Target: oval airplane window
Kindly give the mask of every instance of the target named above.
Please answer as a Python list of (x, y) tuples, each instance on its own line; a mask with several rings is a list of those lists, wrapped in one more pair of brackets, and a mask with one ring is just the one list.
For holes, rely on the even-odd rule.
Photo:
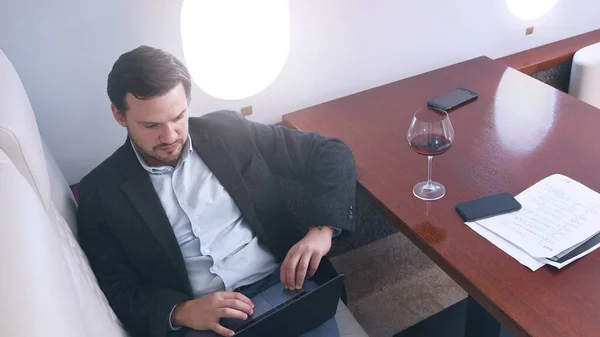
[(270, 85), (280, 73), (288, 56), (290, 40), (290, 23), (289, 2), (285, 0), (183, 0), (181, 12), (181, 30), (184, 56), (193, 80), (203, 91), (217, 98), (230, 100), (246, 98), (258, 93)]
[(505, 0), (511, 13), (517, 17), (523, 20), (531, 20), (536, 19), (544, 15), (552, 9), (556, 4), (559, 0)]

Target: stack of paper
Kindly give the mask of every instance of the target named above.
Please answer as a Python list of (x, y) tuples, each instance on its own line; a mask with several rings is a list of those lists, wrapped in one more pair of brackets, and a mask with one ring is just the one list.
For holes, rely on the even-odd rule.
[(600, 194), (592, 190), (578, 182), (559, 174), (555, 174), (544, 179), (527, 189), (515, 197), (522, 205), (522, 209), (518, 211), (472, 222), (466, 222), (467, 225), (521, 263), (534, 271), (547, 264), (560, 268), (600, 247)]

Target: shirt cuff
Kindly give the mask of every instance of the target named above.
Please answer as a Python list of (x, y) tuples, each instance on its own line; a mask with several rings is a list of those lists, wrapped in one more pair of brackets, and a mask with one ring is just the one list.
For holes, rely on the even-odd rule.
[(342, 231), (343, 230), (335, 226), (330, 226), (328, 227), (332, 228), (333, 232), (333, 236), (331, 237), (336, 237), (341, 234)]
[(169, 315), (168, 322), (168, 327), (169, 331), (175, 331), (179, 330), (183, 328), (182, 326), (173, 326), (171, 318), (172, 318), (172, 316), (173, 312), (177, 305), (175, 305), (172, 309)]

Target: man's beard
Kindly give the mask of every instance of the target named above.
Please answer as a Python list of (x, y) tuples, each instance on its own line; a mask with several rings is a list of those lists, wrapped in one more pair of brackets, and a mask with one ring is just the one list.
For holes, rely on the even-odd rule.
[[(156, 146), (155, 145), (151, 151), (147, 149), (140, 146), (136, 141), (130, 134), (129, 137), (131, 141), (136, 148), (142, 155), (147, 164), (153, 166), (175, 166), (179, 160), (182, 152), (183, 146), (183, 140), (177, 140), (176, 142), (169, 144), (160, 144)], [(176, 151), (165, 155), (160, 155), (161, 147), (168, 147), (174, 144), (180, 144)]]

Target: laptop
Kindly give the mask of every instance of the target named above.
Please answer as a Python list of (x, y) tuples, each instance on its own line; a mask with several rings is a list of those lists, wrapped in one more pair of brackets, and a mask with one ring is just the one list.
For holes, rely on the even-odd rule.
[[(320, 285), (310, 280), (306, 280), (302, 288), (297, 290), (286, 290), (280, 282), (251, 298), (254, 308), (254, 313), (246, 320), (222, 319), (220, 324), (234, 331), (236, 337), (297, 336), (317, 327), (335, 315), (343, 287), (344, 274), (341, 274)], [(214, 337), (219, 335), (212, 331), (202, 331), (190, 330), (184, 337)]]

